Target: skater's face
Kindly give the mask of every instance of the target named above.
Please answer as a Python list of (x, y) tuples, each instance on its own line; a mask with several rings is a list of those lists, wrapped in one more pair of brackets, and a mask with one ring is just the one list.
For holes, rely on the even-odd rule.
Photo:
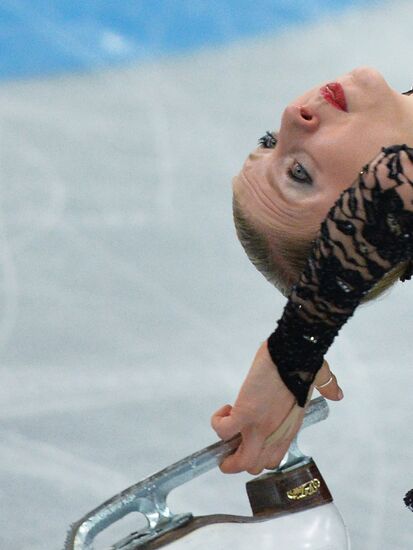
[(274, 239), (281, 234), (312, 239), (320, 224), (343, 190), (351, 186), (361, 168), (379, 153), (381, 147), (404, 143), (413, 146), (413, 97), (404, 96), (392, 89), (377, 70), (363, 67), (337, 78), (334, 83), (318, 85), (290, 103), (284, 110), (279, 130), (273, 133), (276, 143), (272, 143), (270, 148), (258, 147), (247, 158), (241, 171), (233, 180), (233, 192), (238, 206), (248, 220), (259, 230)]

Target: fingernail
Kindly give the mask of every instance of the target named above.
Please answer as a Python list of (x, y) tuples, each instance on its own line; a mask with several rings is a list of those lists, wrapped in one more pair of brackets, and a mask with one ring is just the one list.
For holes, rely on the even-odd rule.
[(338, 393), (338, 398), (339, 400), (343, 399), (344, 395), (342, 390), (341, 389), (340, 387)]

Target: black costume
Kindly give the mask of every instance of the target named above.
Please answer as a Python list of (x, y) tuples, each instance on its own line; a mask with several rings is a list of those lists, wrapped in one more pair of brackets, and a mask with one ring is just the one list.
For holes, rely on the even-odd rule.
[(404, 144), (382, 149), (379, 156), (364, 168), (354, 185), (343, 192), (322, 224), (305, 269), (296, 285), (292, 288), (287, 305), (275, 331), (268, 339), (268, 350), (285, 384), (295, 396), (300, 407), (305, 405), (309, 388), (317, 372), (322, 365), (324, 356), (340, 329), (353, 314), (363, 296), (390, 270), (400, 262), (413, 258), (413, 149)]

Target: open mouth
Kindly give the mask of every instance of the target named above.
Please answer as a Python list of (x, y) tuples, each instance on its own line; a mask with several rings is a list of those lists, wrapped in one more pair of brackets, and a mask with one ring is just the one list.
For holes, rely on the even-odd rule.
[(346, 99), (343, 88), (340, 83), (334, 82), (335, 83), (330, 83), (320, 89), (320, 92), (324, 99), (337, 109), (347, 112), (348, 111), (347, 106)]

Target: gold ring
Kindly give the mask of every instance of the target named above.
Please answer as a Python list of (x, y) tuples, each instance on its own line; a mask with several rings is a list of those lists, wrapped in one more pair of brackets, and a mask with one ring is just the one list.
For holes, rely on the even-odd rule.
[(320, 385), (315, 385), (316, 389), (320, 389), (325, 387), (333, 381), (333, 377), (335, 376), (331, 375), (327, 382), (324, 383)]

